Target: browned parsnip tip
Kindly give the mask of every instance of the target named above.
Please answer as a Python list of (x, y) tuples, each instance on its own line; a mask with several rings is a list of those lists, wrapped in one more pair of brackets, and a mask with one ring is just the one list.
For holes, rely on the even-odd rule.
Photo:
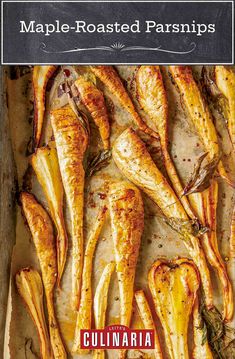
[(77, 311), (79, 308), (83, 261), (83, 216), (84, 194), (84, 187), (85, 175), (83, 165), (84, 154), (87, 148), (88, 142), (88, 134), (83, 122), (68, 105), (64, 107), (51, 112), (51, 122), (55, 139), (61, 175), (64, 188), (66, 195), (72, 223), (72, 295), (71, 299), (73, 308)]
[(180, 358), (189, 359), (188, 336), (188, 330), (189, 320), (200, 283), (199, 275), (192, 261), (185, 259), (178, 259), (170, 262), (163, 260), (156, 261), (151, 267), (148, 278), (149, 287), (155, 304), (155, 309), (164, 330), (165, 339), (168, 352), (171, 359)]
[(53, 359), (54, 357), (52, 353), (50, 341), (45, 318), (43, 304), (43, 287), (40, 275), (35, 269), (27, 267), (20, 270), (16, 275), (15, 279), (17, 288), (19, 293), (27, 307), (30, 314), (36, 326), (40, 342), (40, 348), (42, 359)]
[[(140, 192), (135, 186), (128, 182), (117, 182), (110, 185), (109, 200), (109, 205), (111, 221), (111, 228), (115, 254), (117, 276), (118, 276), (120, 299), (120, 324), (129, 327), (132, 314), (132, 307), (134, 292), (134, 284), (136, 265), (139, 253), (139, 248), (144, 225), (144, 211), (143, 204)], [(120, 351), (119, 358), (125, 358), (125, 351)]]
[(53, 233), (53, 226), (50, 218), (45, 209), (41, 206), (33, 195), (23, 191), (20, 196), (24, 214), (28, 223), (36, 249), (37, 254), (41, 269), (47, 304), (50, 338), (53, 352), (55, 359), (66, 359), (67, 355), (62, 341), (55, 313), (54, 304), (53, 300), (54, 300), (53, 292), (57, 277), (57, 271), (56, 254), (55, 241)]
[(107, 207), (105, 206), (100, 209), (95, 224), (90, 233), (86, 247), (84, 259), (84, 263), (83, 267), (82, 278), (81, 297), (79, 309), (77, 316), (75, 332), (74, 343), (72, 351), (79, 354), (84, 354), (89, 353), (89, 350), (83, 349), (80, 348), (80, 333), (81, 329), (91, 329), (92, 313), (92, 305), (93, 301), (92, 296), (92, 270), (93, 258), (98, 239), (104, 224), (105, 223)]
[(34, 148), (37, 148), (39, 145), (42, 133), (42, 129), (44, 117), (45, 109), (45, 99), (46, 87), (49, 80), (57, 68), (57, 66), (34, 66), (33, 71), (33, 77), (34, 99), (34, 104), (35, 108), (34, 117), (34, 133), (33, 137), (34, 141)]
[(115, 95), (120, 102), (124, 109), (129, 112), (139, 129), (153, 137), (158, 138), (158, 134), (147, 126), (147, 125), (141, 118), (137, 112), (130, 97), (121, 80), (116, 70), (111, 66), (91, 66), (92, 72), (100, 79), (113, 95)]
[(57, 260), (58, 276), (57, 280), (58, 286), (60, 283), (66, 261), (67, 251), (68, 245), (68, 241), (65, 224), (63, 213), (63, 203), (64, 191), (60, 172), (56, 149), (52, 146), (51, 148), (52, 142), (49, 148), (49, 146), (37, 149), (35, 153), (32, 155), (31, 162), (34, 170), (37, 176), (38, 181), (42, 187), (47, 199), (50, 210), (51, 215), (56, 227), (57, 231)]
[(182, 239), (184, 239), (184, 243), (199, 269), (201, 275), (203, 287), (206, 294), (206, 301), (208, 309), (213, 307), (213, 301), (211, 280), (204, 253), (201, 247), (199, 240), (194, 234), (192, 226), (184, 209), (179, 200), (165, 178), (159, 170), (147, 150), (145, 145), (137, 135), (133, 129), (127, 129), (116, 140), (113, 147), (113, 157), (116, 164), (123, 174), (130, 180), (140, 188), (158, 205), (165, 217), (166, 222), (174, 229), (180, 233)]
[(95, 123), (99, 129), (104, 148), (105, 150), (109, 149), (110, 128), (108, 114), (103, 94), (95, 85), (92, 81), (86, 79), (82, 75), (76, 80), (75, 84), (77, 88), (82, 101), (90, 113)]
[(154, 321), (149, 304), (148, 303), (147, 299), (143, 290), (140, 290), (135, 292), (135, 297), (139, 312), (139, 314), (141, 318), (144, 325), (145, 329), (153, 329), (154, 331), (154, 340), (155, 346), (154, 353), (155, 359), (163, 359), (163, 356), (160, 344), (158, 335)]

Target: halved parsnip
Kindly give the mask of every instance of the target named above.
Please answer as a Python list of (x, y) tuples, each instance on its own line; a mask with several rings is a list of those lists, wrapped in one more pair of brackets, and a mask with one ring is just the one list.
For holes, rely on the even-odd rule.
[(205, 102), (199, 89), (193, 77), (192, 71), (190, 67), (186, 66), (169, 66), (170, 71), (179, 89), (188, 112), (191, 120), (199, 136), (208, 155), (208, 159), (211, 163), (218, 160), (218, 170), (220, 174), (230, 185), (234, 187), (235, 183), (228, 175), (223, 165), (222, 161), (219, 161), (220, 157), (220, 152), (216, 130), (212, 120), (212, 117), (209, 108)]
[(42, 359), (53, 359), (54, 357), (52, 353), (50, 341), (44, 313), (43, 302), (43, 287), (40, 275), (35, 269), (27, 267), (28, 268), (24, 268), (17, 272), (15, 279), (17, 288), (20, 295), (24, 301), (33, 320), (37, 329), (38, 334), (40, 342), (40, 348)]
[(95, 123), (99, 129), (104, 148), (105, 150), (109, 149), (109, 145), (110, 129), (108, 114), (103, 93), (96, 87), (92, 81), (86, 79), (82, 75), (75, 81), (75, 85), (77, 88), (82, 101), (87, 108), (91, 115)]
[(234, 148), (235, 150), (235, 75), (234, 71), (227, 66), (215, 66), (215, 74), (216, 84), (219, 89), (223, 95), (225, 99), (226, 100), (222, 102), (223, 110), (224, 114), (227, 121), (230, 138)]
[(112, 239), (113, 237), (116, 265), (116, 269), (119, 281), (120, 297), (120, 320), (122, 325), (129, 327), (132, 313), (133, 291), (135, 272), (139, 251), (140, 242), (144, 226), (144, 211), (143, 204), (140, 192), (135, 186), (128, 182), (118, 182), (110, 185), (109, 198), (109, 204), (111, 221)]
[(20, 197), (24, 213), (32, 235), (41, 269), (47, 304), (50, 338), (53, 352), (55, 359), (67, 358), (67, 355), (60, 334), (59, 328), (56, 317), (55, 312), (53, 298), (54, 300), (54, 289), (57, 277), (57, 270), (56, 255), (55, 242), (53, 232), (53, 226), (50, 218), (45, 209), (41, 206), (33, 195), (26, 192), (22, 192)]
[(233, 210), (231, 222), (230, 229), (231, 229), (230, 232), (231, 232), (230, 235), (230, 256), (233, 258), (235, 258), (235, 208), (234, 206)]
[(192, 210), (188, 201), (187, 196), (182, 196), (183, 192), (183, 187), (175, 167), (168, 150), (168, 131), (167, 127), (168, 119), (168, 109), (167, 96), (159, 66), (140, 66), (136, 75), (136, 81), (138, 97), (138, 101), (143, 109), (149, 116), (156, 128), (160, 138), (161, 147), (166, 170), (172, 185), (185, 210), (190, 218), (195, 218), (195, 215)]
[(154, 351), (154, 355), (156, 359), (163, 359), (163, 355), (161, 349), (158, 334), (156, 328), (151, 311), (147, 299), (143, 290), (140, 290), (135, 292), (135, 297), (139, 312), (139, 314), (141, 318), (144, 325), (145, 329), (153, 329), (154, 331), (154, 342), (155, 346)]
[(34, 99), (34, 104), (35, 108), (34, 119), (34, 148), (38, 147), (40, 142), (44, 117), (45, 107), (45, 97), (46, 87), (49, 80), (57, 68), (57, 66), (33, 66), (33, 77)]
[(208, 260), (211, 265), (216, 269), (218, 276), (220, 282), (222, 287), (224, 308), (223, 312), (223, 316), (226, 322), (232, 319), (234, 310), (234, 306), (233, 289), (228, 275), (226, 266), (222, 258), (218, 247), (217, 236), (217, 226), (216, 215), (218, 199), (218, 185), (217, 181), (213, 180), (209, 188), (202, 193), (202, 198), (204, 214), (204, 222), (206, 226), (210, 228), (210, 232), (203, 235), (202, 240), (202, 244), (207, 255)]
[(127, 92), (118, 74), (115, 69), (111, 66), (91, 66), (92, 71), (104, 84), (108, 88), (111, 93), (117, 97), (123, 107), (132, 117), (137, 126), (144, 132), (152, 136), (153, 137), (158, 138), (157, 133), (150, 129), (147, 125), (141, 118), (137, 112), (130, 97)]
[[(188, 221), (188, 217), (181, 203), (168, 183), (166, 179), (158, 169), (152, 159), (144, 144), (136, 134), (133, 129), (129, 128), (122, 133), (115, 142), (113, 148), (113, 157), (116, 164), (123, 174), (130, 180), (144, 191), (159, 207), (168, 220), (172, 222), (172, 218), (182, 222)], [(213, 302), (212, 289), (209, 271), (207, 265), (204, 253), (202, 249), (199, 241), (187, 228), (182, 226), (180, 230), (178, 229), (191, 256), (195, 262), (200, 272), (202, 283), (206, 296), (207, 309), (213, 308)]]
[(155, 305), (155, 309), (164, 330), (166, 345), (171, 359), (176, 359), (180, 358), (189, 359), (188, 342), (188, 328), (189, 320), (195, 300), (200, 283), (199, 275), (192, 261), (185, 259), (177, 259), (170, 262), (163, 260), (159, 260), (154, 263), (149, 271), (148, 280), (149, 286)]
[(218, 198), (218, 184), (216, 180), (212, 180), (211, 184), (209, 188), (200, 193), (194, 193), (189, 196), (191, 205), (193, 203), (194, 210), (203, 226), (207, 226), (209, 228), (209, 232), (206, 233), (201, 236), (201, 242), (208, 261), (212, 267), (216, 269), (218, 276), (218, 278), (221, 283), (223, 291), (224, 303), (224, 318), (229, 321), (231, 318), (233, 311), (234, 303), (233, 299), (231, 283), (229, 279), (226, 267), (224, 262), (219, 251), (217, 240), (216, 227), (216, 214)]
[[(132, 314), (132, 308), (134, 292), (134, 283), (136, 266), (139, 253), (139, 248), (144, 225), (144, 213), (143, 202), (139, 190), (132, 184), (128, 182), (116, 182), (110, 185), (109, 198), (109, 206), (111, 221), (111, 228), (115, 254), (116, 268), (118, 278), (120, 298), (120, 324), (129, 327)], [(125, 350), (121, 350), (119, 353), (119, 358), (125, 358)]]
[(37, 176), (37, 178), (44, 191), (49, 205), (51, 216), (55, 224), (57, 231), (57, 259), (58, 275), (57, 282), (59, 286), (61, 280), (66, 260), (67, 251), (68, 247), (68, 241), (63, 213), (63, 203), (64, 191), (60, 172), (56, 149), (53, 147), (53, 143), (51, 143), (50, 146), (38, 148), (32, 156), (31, 161), (34, 170)]
[[(115, 268), (115, 263), (113, 262), (109, 262), (105, 267), (102, 273), (101, 277), (97, 286), (94, 298), (94, 313), (95, 323), (96, 329), (104, 329), (105, 327), (106, 314), (108, 298), (108, 294), (111, 277), (113, 273)], [(96, 359), (105, 359), (105, 354), (104, 350), (100, 349), (96, 349), (98, 350), (94, 350), (93, 358)]]
[(79, 307), (81, 289), (82, 270), (83, 264), (83, 216), (84, 194), (84, 187), (85, 175), (83, 165), (83, 159), (88, 143), (88, 136), (86, 128), (84, 128), (83, 123), (69, 106), (64, 107), (51, 112), (51, 122), (55, 139), (60, 169), (62, 180), (68, 203), (72, 225), (72, 294), (71, 298), (72, 306), (77, 311)]
[(105, 221), (107, 208), (105, 205), (100, 211), (94, 227), (92, 230), (87, 243), (85, 252), (83, 269), (82, 278), (81, 297), (80, 304), (77, 316), (73, 349), (72, 348), (73, 352), (81, 354), (85, 354), (90, 351), (88, 350), (80, 348), (80, 329), (91, 329), (92, 309), (92, 304), (93, 300), (92, 295), (92, 266), (94, 253), (97, 242)]

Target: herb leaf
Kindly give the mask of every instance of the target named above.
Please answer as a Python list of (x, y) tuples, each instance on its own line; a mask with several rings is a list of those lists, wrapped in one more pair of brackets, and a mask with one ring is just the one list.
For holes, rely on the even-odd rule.
[(215, 71), (214, 67), (203, 66), (202, 71), (202, 86), (205, 87), (209, 95), (210, 95), (213, 97), (217, 97), (221, 96), (221, 93), (218, 88), (215, 81)]
[(65, 91), (63, 92), (67, 94), (67, 96), (69, 104), (76, 115), (82, 126), (86, 132), (89, 138), (90, 134), (90, 127), (88, 119), (86, 115), (78, 108), (77, 103), (77, 98), (74, 94), (73, 92), (73, 88), (71, 84), (71, 81), (66, 77), (65, 70), (63, 70), (64, 76), (64, 82), (60, 88), (59, 91)]
[(187, 234), (191, 234), (195, 236), (201, 235), (205, 233), (209, 230), (209, 228), (201, 225), (199, 221), (196, 219), (184, 220), (180, 218), (168, 217), (164, 217), (164, 221), (173, 229), (175, 230), (182, 235)]
[[(228, 359), (235, 358), (235, 339), (234, 337), (235, 333), (234, 329), (227, 326), (223, 321), (221, 314), (215, 306), (209, 310), (207, 309), (203, 299), (202, 299), (200, 307), (200, 312), (203, 319), (205, 323), (206, 327), (208, 342), (213, 352), (217, 358), (222, 359)], [(232, 333), (233, 337), (231, 338), (228, 333)]]
[(86, 171), (86, 177), (90, 177), (95, 173), (99, 171), (103, 168), (107, 166), (110, 162), (112, 155), (111, 151), (109, 150), (103, 150), (101, 151), (89, 160), (88, 158), (88, 161)]
[(213, 160), (209, 163), (204, 166), (203, 167), (203, 162), (205, 158), (208, 154), (208, 152), (200, 156), (197, 163), (194, 168), (194, 170), (188, 181), (188, 182), (185, 187), (182, 195), (186, 195), (197, 192), (200, 192), (204, 190), (210, 186), (210, 182), (213, 176), (218, 164), (219, 160), (219, 158), (217, 158)]

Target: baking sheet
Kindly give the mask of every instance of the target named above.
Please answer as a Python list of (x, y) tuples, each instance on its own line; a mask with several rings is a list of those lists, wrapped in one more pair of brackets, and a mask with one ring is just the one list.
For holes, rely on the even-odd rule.
[[(21, 208), (17, 205), (16, 212), (16, 242), (12, 257), (11, 280), (11, 290), (9, 298), (8, 315), (8, 327), (6, 339), (4, 359), (31, 359), (39, 357), (38, 341), (34, 325), (17, 292), (14, 283), (14, 274), (24, 266), (32, 266), (39, 269), (38, 261), (33, 243), (28, 229), (21, 214)], [(147, 281), (147, 273), (152, 263), (159, 257), (173, 258), (177, 256), (189, 256), (178, 234), (169, 228), (163, 221), (156, 205), (143, 194), (145, 210), (145, 225), (137, 268), (135, 284), (136, 289), (145, 289), (148, 294)], [(28, 166), (28, 151), (30, 139), (32, 132), (32, 117), (33, 101), (31, 72), (15, 80), (7, 78), (9, 117), (10, 129), (19, 189), (22, 188), (23, 178)], [(192, 170), (196, 159), (203, 151), (199, 139), (190, 127), (179, 96), (168, 75), (167, 69), (163, 67), (163, 74), (169, 102), (169, 131), (170, 151), (180, 176), (184, 182)], [(112, 161), (110, 165), (87, 180), (85, 190), (85, 238), (93, 224), (100, 205), (106, 202), (108, 185), (111, 181), (124, 179)], [(56, 310), (63, 338), (67, 347), (71, 349), (76, 316), (71, 310), (69, 301), (71, 288), (71, 258), (69, 249), (67, 264), (62, 282), (62, 289), (55, 292)], [(234, 203), (234, 191), (218, 178), (219, 186), (218, 225), (218, 238), (220, 250), (224, 258), (229, 258), (229, 243), (231, 210)], [(95, 289), (103, 269), (108, 262), (114, 259), (114, 254), (110, 229), (109, 218), (102, 232), (94, 257), (93, 290)], [(114, 96), (98, 81), (98, 85), (104, 92), (109, 112), (112, 131), (111, 136), (111, 143), (126, 128), (133, 124), (130, 116), (120, 105)], [(65, 103), (66, 99), (57, 97), (57, 88), (62, 78), (59, 72), (51, 89), (47, 94), (47, 107), (44, 131), (44, 140), (46, 144), (52, 133), (47, 109), (59, 107)], [(113, 275), (111, 285), (109, 299), (107, 324), (118, 323), (119, 299), (117, 277)], [(134, 79), (136, 66), (117, 66), (120, 76), (124, 79), (130, 93), (135, 100), (135, 92)], [(228, 136), (220, 114), (213, 110), (217, 125), (224, 139), (223, 143), (227, 156), (230, 152)], [(102, 147), (98, 132), (91, 119), (91, 137), (89, 151), (93, 153)], [(155, 141), (148, 144), (148, 149), (158, 165), (164, 172), (159, 149), (159, 144)], [(34, 175), (31, 177), (32, 191), (44, 206), (48, 209), (46, 201)], [(213, 281), (216, 303), (221, 310), (221, 295), (217, 279)], [(134, 308), (132, 327), (142, 327), (141, 323), (137, 313)], [(70, 222), (67, 207), (65, 211), (68, 231), (70, 234)], [(108, 351), (108, 358), (117, 358), (116, 351)], [(131, 352), (128, 357), (142, 357), (140, 352)], [(81, 356), (75, 355), (68, 358), (91, 358), (91, 355)], [(230, 272), (233, 264), (229, 259), (227, 262)], [(198, 74), (202, 70), (198, 67), (193, 69)], [(142, 112), (141, 114), (148, 123), (148, 118)], [(80, 71), (85, 71), (86, 67), (79, 67)], [(231, 163), (231, 156), (225, 158)], [(138, 103), (134, 100), (139, 111)], [(216, 278), (212, 269), (211, 274)], [(69, 244), (71, 250), (71, 240)]]
[(0, 296), (0, 350), (1, 356), (3, 355), (4, 339), (5, 325), (6, 321), (7, 303), (9, 287), (10, 269), (12, 249), (15, 242), (15, 220), (14, 216), (15, 200), (14, 196), (15, 194), (15, 171), (11, 143), (7, 104), (6, 99), (6, 74), (7, 68), (2, 66), (0, 70), (0, 90), (1, 94), (0, 101), (1, 115), (0, 138), (0, 197), (0, 277), (0, 283), (1, 287)]

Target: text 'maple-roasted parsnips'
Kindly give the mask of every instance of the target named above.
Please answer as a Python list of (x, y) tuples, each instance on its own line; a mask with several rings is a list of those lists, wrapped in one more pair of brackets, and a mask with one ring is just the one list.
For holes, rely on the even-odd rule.
[(115, 69), (111, 66), (91, 66), (91, 69), (95, 76), (99, 78), (109, 90), (112, 94), (116, 96), (120, 103), (123, 107), (131, 116), (139, 129), (153, 137), (158, 138), (158, 134), (147, 126), (147, 125), (141, 118), (137, 112), (130, 97), (127, 92), (118, 74)]
[[(120, 324), (129, 327), (132, 314), (132, 308), (134, 292), (134, 283), (137, 260), (138, 260), (139, 248), (144, 225), (144, 212), (143, 203), (140, 192), (135, 186), (128, 182), (115, 182), (110, 185), (109, 196), (109, 206), (111, 221), (111, 229), (115, 255), (117, 277), (118, 277), (120, 300)], [(121, 350), (119, 353), (119, 358), (125, 358), (125, 351)]]
[(187, 109), (187, 111), (195, 129), (196, 129), (197, 133), (201, 140), (205, 150), (207, 152), (207, 156), (209, 163), (217, 168), (221, 177), (225, 179), (231, 186), (235, 187), (235, 181), (231, 179), (224, 167), (223, 163), (220, 159), (220, 155), (221, 155), (216, 131), (209, 108), (204, 99), (193, 77), (192, 71), (190, 67), (186, 66), (170, 66), (169, 68), (172, 76), (176, 83), (178, 87), (184, 103)]
[(55, 224), (57, 231), (57, 260), (58, 276), (57, 281), (59, 286), (60, 284), (66, 261), (67, 252), (68, 246), (68, 241), (65, 224), (63, 212), (63, 207), (64, 191), (60, 172), (56, 149), (53, 147), (54, 143), (51, 143), (49, 146), (38, 148), (32, 156), (31, 161), (33, 168), (36, 174), (38, 180), (43, 189), (46, 196), (50, 211), (51, 216)]
[(108, 112), (107, 110), (103, 93), (101, 92), (91, 80), (87, 79), (83, 76), (81, 76), (75, 81), (75, 85), (78, 91), (82, 101), (90, 113), (92, 117), (100, 132), (101, 137), (103, 144), (104, 149), (107, 150), (109, 149), (110, 128), (109, 121)]
[(120, 135), (115, 142), (113, 148), (113, 157), (116, 164), (122, 173), (130, 180), (147, 194), (158, 206), (161, 210), (169, 224), (180, 233), (189, 252), (199, 269), (206, 298), (205, 298), (208, 309), (213, 308), (213, 297), (210, 276), (206, 261), (205, 256), (200, 244), (199, 239), (192, 234), (190, 226), (186, 228), (184, 225), (175, 227), (176, 222), (183, 224), (188, 223), (188, 217), (181, 203), (163, 175), (158, 169), (153, 161), (144, 144), (133, 129), (129, 128)]
[[(96, 289), (94, 299), (94, 313), (95, 325), (96, 329), (105, 329), (106, 315), (108, 300), (108, 294), (110, 283), (111, 277), (115, 269), (115, 263), (113, 262), (109, 262), (105, 267), (103, 271)], [(98, 350), (94, 350), (93, 357), (93, 359), (105, 359), (105, 351), (101, 349), (96, 349)]]
[(141, 317), (143, 324), (145, 329), (153, 329), (154, 331), (154, 344), (155, 346), (154, 351), (154, 355), (155, 359), (163, 359), (163, 356), (159, 340), (159, 337), (157, 331), (151, 311), (151, 310), (144, 292), (143, 290), (139, 290), (135, 292), (135, 298), (138, 308), (140, 317)]
[(187, 259), (179, 259), (169, 262), (165, 260), (157, 260), (152, 266), (149, 272), (148, 279), (149, 287), (154, 301), (155, 309), (164, 330), (165, 339), (167, 350), (171, 359), (178, 359), (180, 358), (189, 359), (188, 336), (188, 329), (189, 321), (200, 283), (200, 277), (193, 262)]
[(20, 197), (24, 214), (31, 232), (33, 240), (36, 250), (38, 259), (40, 264), (45, 292), (47, 306), (50, 338), (52, 348), (55, 359), (66, 359), (67, 355), (60, 334), (58, 323), (56, 317), (54, 306), (54, 289), (57, 278), (57, 271), (56, 254), (55, 241), (53, 231), (53, 226), (50, 218), (45, 209), (41, 206), (33, 195), (26, 192), (22, 192)]
[(16, 286), (20, 295), (25, 303), (30, 314), (35, 324), (38, 334), (40, 345), (40, 350), (42, 359), (54, 359), (52, 352), (50, 340), (46, 323), (43, 304), (43, 286), (41, 278), (39, 274), (35, 269), (27, 267), (22, 269), (18, 271), (15, 278)]
[(174, 189), (184, 208), (190, 218), (196, 217), (191, 208), (186, 196), (182, 196), (183, 192), (183, 187), (175, 167), (168, 150), (168, 109), (167, 96), (159, 66), (140, 66), (136, 75), (136, 81), (138, 101), (143, 109), (148, 115), (154, 124), (159, 135), (163, 157), (167, 173)]
[(92, 306), (93, 302), (92, 291), (92, 270), (93, 258), (96, 246), (106, 218), (107, 207), (103, 206), (100, 210), (97, 217), (96, 221), (93, 227), (89, 236), (85, 251), (84, 260), (83, 270), (82, 275), (82, 282), (80, 303), (76, 321), (75, 334), (73, 347), (72, 352), (80, 354), (85, 354), (89, 353), (89, 349), (81, 349), (80, 334), (81, 329), (91, 329), (92, 319)]
[(50, 78), (51, 78), (58, 66), (34, 66), (33, 71), (33, 78), (34, 100), (34, 128), (33, 143), (35, 149), (39, 146), (42, 133), (42, 131), (45, 109), (45, 99), (46, 87)]
[(69, 106), (64, 107), (51, 112), (51, 122), (55, 139), (61, 175), (71, 218), (72, 234), (72, 299), (71, 297), (72, 306), (75, 310), (79, 310), (83, 261), (83, 217), (84, 195), (84, 187), (85, 175), (83, 165), (84, 154), (87, 148), (88, 142), (88, 133), (82, 122)]

